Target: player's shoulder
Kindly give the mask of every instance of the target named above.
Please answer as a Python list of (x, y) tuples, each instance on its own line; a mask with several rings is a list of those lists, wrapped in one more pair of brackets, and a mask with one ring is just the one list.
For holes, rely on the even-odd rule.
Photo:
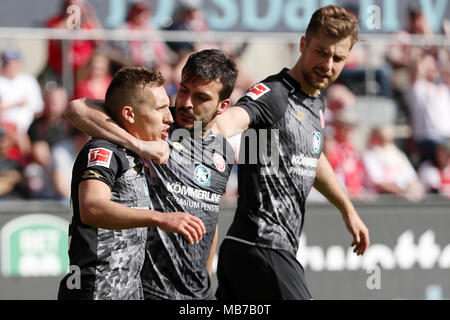
[(113, 152), (121, 153), (125, 153), (125, 149), (122, 147), (109, 141), (104, 139), (92, 138), (85, 144), (82, 150), (84, 151), (88, 151), (93, 148), (105, 148)]
[(124, 148), (107, 140), (94, 138), (87, 142), (81, 150), (78, 157), (84, 162), (84, 158), (88, 160), (87, 166), (99, 165), (105, 167), (109, 167), (114, 158), (114, 162), (121, 167), (126, 167), (128, 162), (127, 155), (129, 152)]
[(252, 101), (260, 101), (267, 102), (271, 100), (278, 100), (284, 93), (289, 91), (284, 82), (284, 75), (287, 69), (283, 69), (280, 73), (272, 75), (257, 83), (250, 87), (242, 99), (244, 100), (246, 99)]

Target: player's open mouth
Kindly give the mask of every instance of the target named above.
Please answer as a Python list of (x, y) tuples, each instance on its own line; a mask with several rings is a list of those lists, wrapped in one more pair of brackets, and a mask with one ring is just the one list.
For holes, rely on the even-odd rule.
[(163, 130), (161, 135), (162, 139), (165, 139), (169, 137), (169, 133), (168, 132), (169, 128), (166, 128), (168, 129)]

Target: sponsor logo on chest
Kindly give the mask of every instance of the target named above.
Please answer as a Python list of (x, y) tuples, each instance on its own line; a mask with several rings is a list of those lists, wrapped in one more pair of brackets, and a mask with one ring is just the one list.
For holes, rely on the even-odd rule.
[(206, 186), (210, 186), (211, 176), (211, 170), (207, 167), (202, 164), (198, 163), (194, 163), (194, 179), (195, 183)]

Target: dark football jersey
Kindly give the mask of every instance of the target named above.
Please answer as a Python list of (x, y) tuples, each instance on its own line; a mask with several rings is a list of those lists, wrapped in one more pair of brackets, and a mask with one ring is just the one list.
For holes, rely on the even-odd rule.
[(225, 192), (228, 179), (231, 172), (234, 160), (234, 152), (230, 144), (222, 137), (210, 133), (203, 139), (191, 136), (186, 129), (178, 129), (172, 124), (169, 138), (170, 156), (166, 165), (158, 165), (152, 162), (146, 163), (149, 173), (148, 185), (152, 196), (152, 209), (167, 212), (184, 211), (200, 218), (205, 225), (206, 233), (198, 244), (190, 245), (182, 235), (177, 233), (167, 233), (158, 228), (149, 228), (145, 263), (141, 273), (146, 299), (158, 298), (163, 299), (213, 299), (210, 279), (206, 269), (206, 264), (218, 220), (220, 198)]
[(140, 277), (140, 272), (144, 261), (147, 232), (147, 228), (134, 228), (119, 230), (108, 230), (87, 225), (81, 221), (79, 208), (78, 187), (83, 180), (93, 179), (102, 181), (111, 188), (111, 200), (129, 207), (144, 209), (150, 209), (150, 196), (143, 164), (139, 157), (130, 151), (104, 140), (98, 139), (92, 139), (81, 150), (74, 164), (71, 189), (72, 197), (73, 216), (69, 229), (69, 251), (70, 265), (78, 267), (81, 272), (81, 279), (79, 289), (70, 286), (70, 274), (63, 278), (60, 285), (59, 299), (143, 299), (143, 292)]
[[(283, 69), (280, 73), (269, 77), (249, 90), (245, 96), (240, 99), (236, 105), (245, 109), (250, 117), (250, 129), (242, 134), (238, 174), (238, 204), (233, 222), (227, 234), (227, 238), (238, 240), (264, 247), (286, 250), (296, 254), (304, 220), (305, 202), (314, 182), (319, 158), (322, 150), (324, 123), (324, 102), (321, 95), (315, 98), (306, 95), (300, 89), (300, 85)], [(253, 141), (256, 136), (257, 142)]]

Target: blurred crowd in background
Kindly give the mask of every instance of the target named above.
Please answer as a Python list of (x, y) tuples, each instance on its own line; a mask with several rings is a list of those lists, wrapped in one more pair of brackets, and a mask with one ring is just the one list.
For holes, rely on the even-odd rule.
[[(240, 68), (240, 74), (231, 100), (234, 104), (257, 80), (242, 67), (241, 58), (246, 49), (246, 43), (226, 45), (212, 38), (198, 42), (165, 42), (152, 24), (152, 9), (146, 1), (130, 4), (125, 23), (118, 29), (146, 31), (149, 40), (135, 39), (123, 41), (73, 40), (67, 52), (75, 80), (73, 88), (63, 87), (63, 49), (61, 40), (48, 40), (48, 57), (46, 67), (35, 77), (22, 71), (23, 53), (15, 47), (6, 48), (1, 54), (0, 87), (0, 199), (54, 199), (67, 203), (70, 198), (70, 186), (72, 165), (78, 152), (90, 137), (72, 127), (64, 117), (65, 108), (70, 100), (85, 97), (103, 99), (113, 74), (123, 66), (145, 66), (161, 71), (166, 80), (166, 90), (173, 104), (180, 80), (181, 69), (190, 53), (207, 48), (221, 48), (232, 57)], [(416, 35), (433, 35), (432, 31), (423, 13), (417, 7), (411, 7), (409, 13), (409, 28), (396, 33), (386, 52), (383, 67), (373, 71), (374, 79), (371, 90), (378, 96), (392, 102), (396, 108), (396, 121), (371, 127), (363, 148), (356, 146), (353, 138), (362, 122), (357, 112), (359, 99), (366, 94), (366, 67), (368, 56), (363, 46), (356, 46), (352, 52), (347, 65), (338, 81), (324, 92), (327, 104), (326, 119), (327, 123), (324, 150), (342, 185), (354, 200), (375, 201), (380, 194), (392, 194), (414, 201), (420, 201), (431, 192), (450, 198), (450, 47), (409, 45), (408, 37)], [(180, 1), (167, 30), (199, 32), (208, 31), (208, 25), (201, 8), (196, 1)], [(99, 29), (103, 28), (93, 7), (86, 1), (64, 1), (59, 15), (46, 19), (44, 26), (50, 28), (66, 28), (67, 9), (71, 4), (81, 7), (81, 29)], [(225, 201), (234, 201), (237, 193), (236, 166), (224, 197)], [(411, 130), (399, 140), (398, 130), (403, 125)], [(447, 20), (442, 28), (442, 33), (450, 37), (450, 29)], [(311, 197), (319, 201), (320, 197), (313, 191)], [(348, 7), (357, 16), (358, 8)]]

